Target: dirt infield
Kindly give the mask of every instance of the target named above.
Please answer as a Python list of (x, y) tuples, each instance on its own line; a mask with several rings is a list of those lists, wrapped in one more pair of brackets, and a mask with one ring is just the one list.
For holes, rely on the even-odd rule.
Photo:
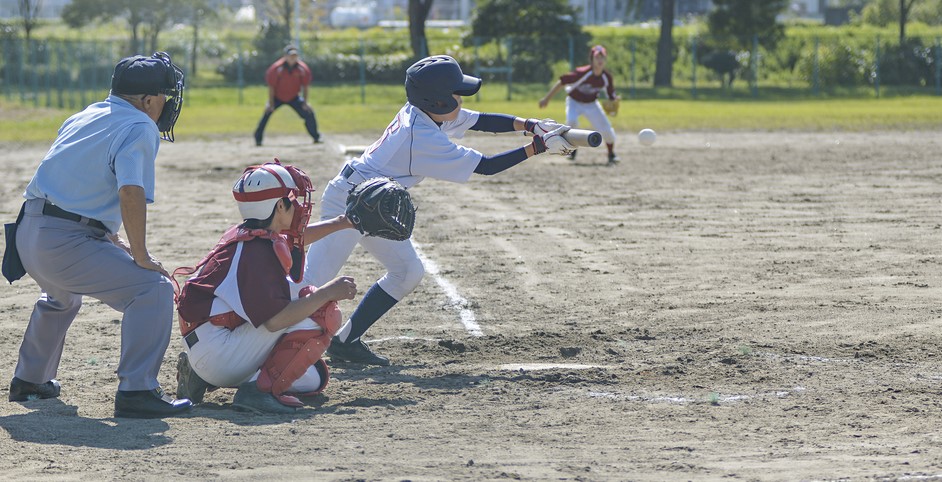
[[(233, 389), (212, 392), (190, 418), (143, 421), (112, 418), (120, 314), (88, 298), (70, 332), (59, 375), (64, 390), (60, 399), (15, 403), (5, 402), (20, 342), (37, 289), (29, 278), (0, 288), (0, 367), (0, 474), (11, 479), (584, 480), (716, 480), (901, 479), (942, 480), (942, 314), (940, 238), (942, 231), (942, 140), (937, 132), (879, 133), (666, 133), (650, 148), (641, 148), (629, 133), (618, 146), (622, 164), (605, 168), (603, 152), (581, 152), (575, 163), (557, 156), (539, 156), (494, 177), (477, 176), (463, 186), (429, 179), (412, 191), (419, 208), (415, 240), (432, 268), (419, 288), (368, 333), (375, 349), (394, 359), (391, 368), (366, 368), (332, 363), (334, 378), (326, 392), (292, 417), (250, 415), (230, 409)], [(246, 165), (278, 156), (309, 171), (319, 192), (344, 162), (339, 146), (369, 144), (374, 135), (332, 136), (326, 144), (312, 145), (302, 136), (273, 138), (257, 149), (249, 136), (232, 141), (183, 139), (163, 146), (158, 161), (158, 202), (149, 210), (149, 248), (167, 266), (193, 265), (238, 216), (228, 190)], [(14, 219), (21, 193), (48, 145), (0, 145), (4, 217)], [(356, 277), (362, 293), (381, 273), (381, 267), (358, 248), (344, 272)], [(525, 143), (519, 136), (470, 135), (463, 143), (491, 154)], [(160, 379), (171, 392), (180, 340), (173, 338)]]

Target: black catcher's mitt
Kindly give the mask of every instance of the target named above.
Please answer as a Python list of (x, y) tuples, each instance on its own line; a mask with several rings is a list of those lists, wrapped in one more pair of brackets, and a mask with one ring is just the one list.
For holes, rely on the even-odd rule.
[(365, 180), (352, 188), (349, 192), (346, 203), (345, 215), (359, 231), (365, 235), (400, 241), (410, 238), (414, 227), (416, 209), (407, 190), (398, 182), (390, 178), (377, 177)]

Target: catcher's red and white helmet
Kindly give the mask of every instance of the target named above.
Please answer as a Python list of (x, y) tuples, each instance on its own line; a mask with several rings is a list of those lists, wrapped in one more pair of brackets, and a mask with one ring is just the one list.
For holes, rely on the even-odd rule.
[[(289, 165), (284, 165), (276, 158), (273, 162), (260, 165), (249, 166), (233, 187), (233, 196), (237, 202), (240, 213), (244, 220), (253, 219), (265, 220), (271, 216), (278, 201), (283, 198), (289, 198), (296, 207), (292, 221), (291, 228), (278, 234), (286, 236), (288, 241), (300, 254), (291, 270), (303, 269), (304, 230), (310, 218), (313, 206), (312, 198), (313, 188), (310, 178), (299, 168)], [(300, 280), (300, 274), (291, 273), (296, 282)]]
[(285, 198), (303, 198), (300, 194), (298, 187), (288, 170), (278, 162), (248, 167), (233, 187), (233, 196), (237, 202), (240, 213), (244, 220), (253, 219), (265, 220), (271, 215), (278, 200)]

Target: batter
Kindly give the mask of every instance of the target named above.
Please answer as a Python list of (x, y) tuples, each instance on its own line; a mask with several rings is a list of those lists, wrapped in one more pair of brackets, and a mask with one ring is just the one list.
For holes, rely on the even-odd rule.
[[(561, 137), (569, 128), (549, 120), (527, 119), (505, 114), (486, 114), (462, 108), (462, 97), (474, 95), (481, 87), (481, 79), (463, 74), (459, 64), (449, 56), (440, 55), (424, 58), (407, 69), (405, 85), (408, 102), (403, 106), (382, 135), (360, 157), (349, 162), (329, 184), (322, 197), (322, 219), (330, 219), (343, 213), (348, 192), (352, 186), (366, 179), (379, 176), (393, 178), (409, 189), (428, 177), (458, 183), (467, 182), (472, 174), (494, 175), (540, 153), (567, 154), (575, 148)], [(334, 338), (328, 351), (332, 358), (350, 362), (385, 366), (390, 364), (388, 358), (374, 353), (360, 338), (376, 321), (416, 288), (424, 275), (424, 268), (410, 240), (397, 241), (365, 236), (355, 230), (345, 230), (330, 235), (312, 244), (308, 251), (304, 283), (319, 285), (336, 276), (358, 243), (383, 264), (387, 271), (367, 292), (356, 309)], [(450, 138), (461, 138), (469, 130), (489, 132), (529, 131), (535, 135), (531, 144), (494, 156), (487, 156), (473, 149), (455, 144)]]

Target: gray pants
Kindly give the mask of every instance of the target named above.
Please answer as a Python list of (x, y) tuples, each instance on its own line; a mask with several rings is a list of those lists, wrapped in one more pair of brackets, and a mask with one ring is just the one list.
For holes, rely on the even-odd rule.
[(173, 291), (171, 282), (159, 273), (139, 267), (128, 254), (107, 239), (103, 230), (75, 222), (42, 214), (43, 200), (27, 200), (24, 217), (17, 231), (16, 241), (23, 264), (29, 274), (43, 291), (34, 307), (19, 353), (15, 376), (30, 383), (43, 383), (55, 377), (63, 349), (66, 333), (81, 306), (83, 296), (92, 296), (123, 314), (121, 325), (121, 352), (117, 372), (120, 390), (150, 390), (158, 387), (157, 375), (169, 342), (173, 319)]

